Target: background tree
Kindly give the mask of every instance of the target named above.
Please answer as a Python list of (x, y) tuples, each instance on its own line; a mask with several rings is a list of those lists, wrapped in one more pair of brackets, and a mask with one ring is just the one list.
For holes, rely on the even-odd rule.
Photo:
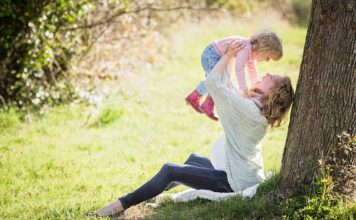
[[(312, 8), (298, 83), (297, 84), (295, 101), (292, 108), (291, 116), (285, 150), (284, 151), (281, 172), (280, 190), (287, 194), (294, 192), (301, 186), (312, 182), (318, 167), (316, 162), (335, 146), (337, 141), (337, 135), (344, 131), (355, 135), (356, 129), (356, 2), (352, 0), (343, 1), (331, 0), (327, 1), (319, 0), (313, 0)], [(349, 161), (350, 164), (356, 161)]]

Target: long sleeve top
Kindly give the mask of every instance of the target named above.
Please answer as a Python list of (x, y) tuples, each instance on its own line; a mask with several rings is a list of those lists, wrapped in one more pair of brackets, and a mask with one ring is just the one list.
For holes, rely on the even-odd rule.
[(215, 169), (224, 171), (226, 170), (225, 163), (226, 160), (225, 155), (225, 143), (226, 143), (225, 139), (225, 135), (223, 134), (222, 136), (215, 141), (211, 149), (210, 160)]
[(247, 66), (247, 69), (249, 73), (252, 84), (253, 84), (258, 81), (258, 74), (255, 63), (255, 59), (252, 54), (252, 46), (249, 40), (249, 39), (244, 38), (239, 36), (232, 36), (213, 42), (212, 44), (217, 53), (221, 56), (223, 56), (232, 40), (240, 40), (246, 45), (243, 49), (239, 51), (236, 57), (235, 64), (236, 77), (238, 82), (239, 89), (244, 90), (244, 91), (248, 90), (247, 85), (245, 78), (245, 66)]
[[(265, 117), (261, 115), (260, 110), (252, 100), (245, 98), (227, 86), (229, 75), (226, 71), (223, 73), (217, 73), (211, 72), (205, 80), (204, 83), (208, 91), (214, 100), (221, 123), (224, 129), (225, 137), (223, 141), (224, 146), (220, 149), (224, 151), (224, 155), (225, 165), (220, 166), (227, 174), (229, 184), (235, 192), (242, 190), (259, 183), (264, 179), (263, 165), (260, 142), (265, 135), (267, 130), (267, 121)], [(219, 163), (218, 159), (211, 158), (213, 165)]]

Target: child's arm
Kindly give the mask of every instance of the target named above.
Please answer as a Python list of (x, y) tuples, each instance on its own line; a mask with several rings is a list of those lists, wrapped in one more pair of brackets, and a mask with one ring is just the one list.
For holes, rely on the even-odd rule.
[(239, 89), (246, 93), (248, 89), (247, 86), (245, 78), (245, 67), (247, 63), (249, 55), (249, 50), (248, 48), (244, 48), (240, 51), (239, 51), (236, 57), (236, 62), (235, 66), (237, 81), (238, 81)]
[(255, 60), (251, 60), (253, 59), (247, 61), (247, 65), (248, 71), (250, 75), (250, 77), (252, 84), (254, 84), (259, 80), (258, 78), (258, 74), (255, 63)]

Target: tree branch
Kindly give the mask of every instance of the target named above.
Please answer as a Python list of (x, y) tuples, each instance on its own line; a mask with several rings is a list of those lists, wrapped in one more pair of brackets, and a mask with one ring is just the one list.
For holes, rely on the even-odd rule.
[(195, 8), (191, 6), (182, 6), (176, 7), (160, 8), (152, 7), (151, 5), (147, 5), (147, 6), (141, 8), (137, 8), (136, 10), (131, 11), (127, 11), (123, 9), (119, 10), (118, 12), (106, 19), (104, 19), (100, 21), (95, 22), (91, 24), (74, 27), (66, 29), (63, 29), (67, 31), (79, 29), (85, 29), (92, 28), (97, 26), (106, 24), (110, 23), (116, 18), (122, 15), (126, 14), (130, 14), (139, 13), (139, 12), (148, 10), (156, 12), (175, 11), (183, 10), (202, 11), (214, 11), (222, 9), (220, 8)]

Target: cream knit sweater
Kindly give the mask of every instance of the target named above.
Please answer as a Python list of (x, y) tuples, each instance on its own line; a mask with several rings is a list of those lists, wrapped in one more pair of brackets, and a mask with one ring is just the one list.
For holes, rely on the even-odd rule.
[(217, 73), (211, 72), (205, 80), (204, 84), (214, 101), (220, 121), (224, 129), (226, 142), (224, 147), (225, 153), (225, 170), (227, 174), (229, 184), (234, 191), (237, 192), (258, 184), (265, 179), (263, 168), (263, 163), (262, 158), (260, 141), (265, 136), (267, 129), (267, 121), (265, 117), (261, 115), (260, 110), (252, 100), (245, 98), (236, 92), (231, 86), (229, 74), (226, 70), (224, 73)]

